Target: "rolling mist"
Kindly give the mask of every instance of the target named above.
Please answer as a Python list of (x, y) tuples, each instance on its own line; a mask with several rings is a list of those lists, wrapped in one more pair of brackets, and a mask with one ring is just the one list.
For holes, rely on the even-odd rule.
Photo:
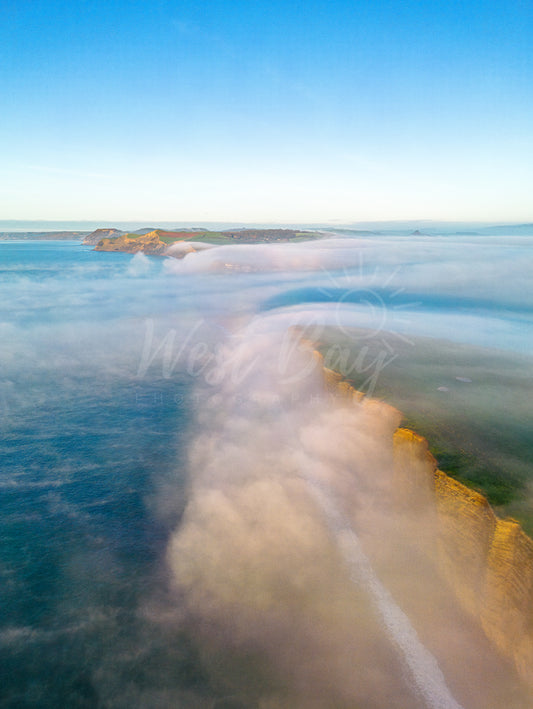
[[(486, 441), (487, 457), (517, 476), (515, 504), (526, 518), (531, 512), (530, 450), (522, 433), (531, 423), (530, 388), (533, 298), (529, 284), (532, 256), (528, 238), (460, 237), (336, 238), (300, 244), (216, 247), (170, 259), (99, 253), (73, 243), (0, 243), (2, 381), (0, 388), (2, 539), (0, 653), (5, 707), (279, 707), (526, 708), (530, 698), (513, 671), (459, 607), (438, 575), (426, 542), (434, 533), (432, 514), (399, 512), (392, 503), (390, 439), (402, 416), (386, 403), (407, 404), (409, 417), (427, 424), (427, 436), (443, 421), (447, 445), (461, 441), (475, 453), (499, 424), (503, 437)], [(343, 371), (367, 397), (356, 402), (335, 395), (324, 383), (323, 364)]]

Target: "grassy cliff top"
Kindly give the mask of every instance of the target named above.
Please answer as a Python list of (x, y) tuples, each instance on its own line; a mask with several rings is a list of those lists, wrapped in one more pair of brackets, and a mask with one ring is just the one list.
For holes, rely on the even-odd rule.
[(354, 329), (339, 333), (335, 327), (323, 331), (318, 347), (325, 359), (325, 365), (341, 373), (359, 390), (390, 403), (404, 414), (404, 425), (426, 438), (441, 470), (485, 496), (500, 516), (509, 515), (520, 521), (528, 535), (533, 535), (533, 453), (531, 400), (533, 396), (533, 357), (418, 337), (406, 342), (384, 331), (372, 338), (372, 333)]

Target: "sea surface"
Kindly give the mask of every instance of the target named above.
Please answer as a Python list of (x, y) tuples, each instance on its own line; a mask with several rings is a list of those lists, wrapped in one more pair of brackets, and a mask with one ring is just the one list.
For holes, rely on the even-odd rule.
[[(532, 422), (531, 385), (533, 334), (532, 237), (450, 237), (332, 239), (307, 245), (222, 247), (177, 260), (98, 252), (72, 241), (0, 242), (0, 706), (14, 709), (72, 707), (238, 707), (244, 705), (206, 671), (191, 630), (177, 621), (181, 602), (173, 590), (166, 556), (170, 535), (178, 527), (187, 502), (189, 449), (202, 424), (197, 412), (202, 390), (218, 385), (218, 349), (245, 328), (262, 332), (304, 325), (316, 341), (332, 343), (337, 331), (355, 384), (387, 398), (386, 373), (396, 371), (388, 385), (396, 398), (424, 411), (445, 409), (448, 422), (458, 413), (476, 412), (478, 438), (499, 425), (506, 435), (494, 455), (503, 470), (507, 455), (527, 497), (533, 471), (528, 465), (527, 437)], [(339, 350), (329, 351), (332, 366)]]

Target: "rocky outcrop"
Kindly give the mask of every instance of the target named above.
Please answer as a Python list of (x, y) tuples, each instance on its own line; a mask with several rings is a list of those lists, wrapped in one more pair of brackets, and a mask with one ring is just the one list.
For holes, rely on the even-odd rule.
[(144, 235), (135, 236), (124, 234), (116, 238), (104, 238), (99, 241), (94, 250), (98, 251), (134, 253), (141, 252), (151, 255), (162, 255), (165, 251), (167, 247), (166, 243), (160, 239), (158, 232), (154, 231)]
[(124, 233), (120, 230), (113, 228), (99, 228), (87, 235), (84, 239), (82, 243), (84, 245), (95, 245), (99, 243), (102, 239), (109, 239), (118, 237)]

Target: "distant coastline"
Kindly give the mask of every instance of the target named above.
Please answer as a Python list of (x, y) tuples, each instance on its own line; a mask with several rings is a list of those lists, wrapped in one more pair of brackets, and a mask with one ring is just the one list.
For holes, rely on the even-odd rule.
[(151, 254), (161, 254), (171, 244), (182, 241), (193, 242), (203, 242), (217, 245), (239, 243), (266, 243), (308, 240), (326, 236), (324, 232), (302, 228), (295, 229), (283, 228), (252, 228), (242, 227), (222, 230), (197, 227), (190, 227), (186, 229), (172, 230), (156, 227), (140, 228), (134, 231), (125, 231), (112, 227), (100, 227), (92, 231), (10, 231), (0, 232), (0, 241), (74, 240), (79, 241), (84, 245), (94, 245), (98, 251), (122, 251), (132, 253), (140, 251)]
[(78, 221), (0, 220), (0, 241), (13, 240), (83, 240), (92, 233), (101, 230), (117, 232), (117, 235), (132, 233), (145, 233), (157, 230), (168, 232), (193, 231), (201, 232), (230, 232), (247, 230), (258, 231), (285, 230), (299, 232), (318, 232), (353, 237), (406, 236), (422, 237), (441, 236), (533, 236), (533, 223), (512, 223), (508, 224), (475, 222), (442, 222), (414, 219), (409, 221), (358, 222), (343, 224), (321, 223), (283, 224), (224, 222), (205, 222), (198, 224), (191, 222), (104, 222)]
[(0, 241), (17, 241), (58, 240), (67, 240), (82, 241), (89, 232), (73, 231), (35, 231), (7, 231), (5, 232), (0, 232)]

